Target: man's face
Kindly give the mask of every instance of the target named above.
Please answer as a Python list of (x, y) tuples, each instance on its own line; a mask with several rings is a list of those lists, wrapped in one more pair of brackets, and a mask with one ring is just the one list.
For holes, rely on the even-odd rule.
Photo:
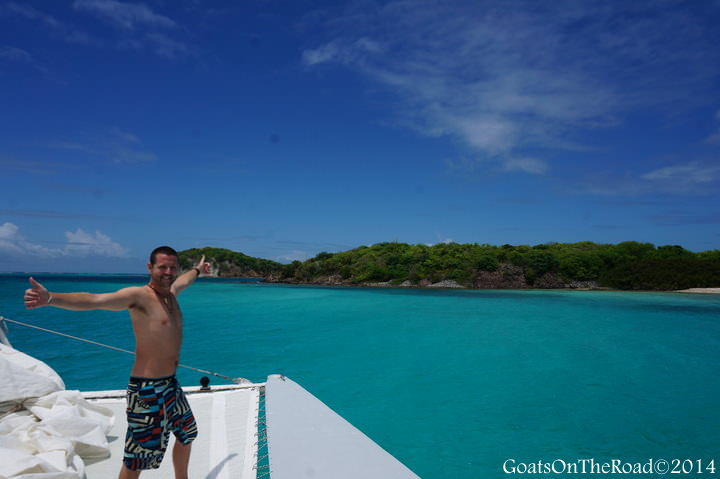
[(155, 259), (155, 264), (148, 263), (148, 268), (152, 282), (160, 286), (169, 287), (175, 280), (177, 276), (178, 266), (178, 260), (177, 256), (158, 253)]

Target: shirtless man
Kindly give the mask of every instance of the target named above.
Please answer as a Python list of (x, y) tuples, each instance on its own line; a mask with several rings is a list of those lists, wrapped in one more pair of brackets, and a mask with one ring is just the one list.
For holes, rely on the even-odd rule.
[(52, 293), (32, 278), (28, 278), (33, 288), (25, 290), (24, 301), (27, 309), (49, 306), (81, 311), (98, 309), (116, 311), (129, 310), (136, 341), (136, 355), (128, 387), (128, 425), (123, 463), (119, 479), (138, 478), (142, 469), (158, 468), (167, 447), (170, 431), (174, 433), (177, 439), (173, 451), (173, 462), (176, 479), (186, 479), (192, 442), (197, 434), (195, 420), (188, 403), (175, 377), (182, 340), (182, 315), (176, 297), (202, 274), (208, 274), (210, 266), (203, 257), (192, 269), (178, 277), (178, 253), (170, 247), (162, 246), (152, 252), (147, 266), (151, 281), (145, 286), (124, 288), (114, 292), (98, 294), (82, 293)]

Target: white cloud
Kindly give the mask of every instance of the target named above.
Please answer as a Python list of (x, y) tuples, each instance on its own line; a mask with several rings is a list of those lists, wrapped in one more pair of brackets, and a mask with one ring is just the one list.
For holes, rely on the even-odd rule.
[(114, 241), (106, 235), (98, 231), (93, 235), (79, 229), (74, 232), (65, 232), (67, 242), (63, 247), (55, 248), (49, 248), (33, 242), (27, 239), (21, 234), (18, 226), (10, 222), (6, 222), (0, 226), (0, 253), (41, 257), (85, 257), (90, 256), (125, 257), (129, 256), (129, 250)]
[(99, 39), (85, 32), (79, 31), (70, 31), (64, 35), (63, 40), (71, 44), (83, 45), (98, 46), (102, 46), (103, 42)]
[(76, 30), (55, 18), (55, 17), (28, 5), (21, 5), (14, 2), (8, 2), (4, 8), (0, 5), (0, 15), (4, 13), (20, 18), (38, 23), (47, 29), (54, 37), (58, 37), (64, 41), (71, 44), (92, 45), (102, 45), (100, 40), (85, 32)]
[(176, 58), (191, 53), (191, 48), (182, 42), (174, 39), (164, 34), (156, 32), (146, 34), (146, 38), (157, 54), (169, 58)]
[(535, 158), (526, 157), (524, 158), (505, 158), (503, 161), (503, 170), (509, 172), (521, 172), (533, 174), (542, 174), (546, 172), (549, 167), (545, 161)]
[(541, 159), (519, 161), (515, 158), (538, 157), (538, 149), (589, 150), (603, 145), (583, 145), (586, 130), (617, 126), (625, 112), (640, 107), (688, 103), (686, 91), (710, 88), (720, 59), (717, 51), (697, 33), (707, 26), (695, 11), (649, 2), (617, 2), (594, 4), (586, 2), (511, 2), (448, 0), (397, 0), (385, 3), (361, 2), (351, 4), (341, 13), (324, 19), (325, 40), (302, 52), (305, 66), (339, 65), (358, 71), (393, 91), (402, 100), (396, 114), (398, 122), (429, 136), (445, 136), (457, 139), (481, 163), (496, 162), (503, 170), (542, 174), (552, 165)]
[(19, 235), (18, 228), (16, 225), (7, 222), (0, 226), (0, 251), (4, 251), (14, 253), (19, 253), (24, 250), (17, 243), (23, 240)]
[[(124, 50), (148, 51), (169, 59), (195, 54), (196, 49), (180, 39), (171, 37), (168, 32), (177, 36), (187, 32), (174, 19), (158, 13), (143, 3), (131, 3), (114, 0), (75, 0), (72, 5), (75, 10), (92, 15), (118, 28), (113, 32), (107, 32), (108, 36), (116, 35), (116, 44), (119, 49)], [(68, 36), (65, 41), (79, 43), (94, 43), (98, 45), (105, 43), (88, 36), (78, 35)]]
[(49, 73), (48, 69), (39, 61), (34, 58), (28, 51), (15, 47), (4, 45), (0, 45), (0, 68), (4, 62), (5, 63), (9, 62), (23, 64), (28, 66), (36, 70), (41, 73), (45, 74)]
[(139, 4), (127, 3), (114, 0), (75, 0), (73, 4), (74, 9), (92, 13), (118, 27), (129, 30), (133, 30), (139, 26), (146, 26), (168, 28), (173, 28), (177, 26), (176, 22), (165, 16), (156, 13), (144, 4)]
[(24, 62), (29, 63), (32, 61), (32, 56), (26, 51), (18, 48), (7, 46), (0, 46), (0, 58), (8, 60)]
[(702, 185), (714, 182), (720, 180), (720, 166), (709, 166), (701, 164), (697, 162), (693, 162), (688, 164), (666, 167), (655, 170), (642, 175), (642, 179), (657, 182), (673, 183), (677, 187), (691, 187), (697, 185)]
[(5, 5), (5, 10), (12, 14), (32, 20), (40, 21), (50, 27), (55, 28), (61, 28), (62, 24), (55, 18), (28, 5), (21, 5), (14, 2), (10, 2)]
[(289, 263), (295, 261), (303, 261), (309, 258), (309, 254), (306, 251), (294, 250), (281, 255), (276, 257), (276, 261), (280, 262)]
[(696, 161), (683, 164), (678, 164), (655, 169), (639, 175), (628, 174), (623, 177), (609, 178), (594, 178), (583, 181), (578, 181), (578, 186), (581, 192), (604, 196), (635, 196), (651, 194), (692, 195), (716, 194), (720, 185), (720, 166)]
[(111, 240), (111, 238), (98, 231), (93, 235), (86, 232), (78, 228), (75, 232), (65, 232), (67, 243), (63, 250), (65, 255), (72, 256), (83, 256), (100, 255), (114, 257), (127, 257), (129, 252), (128, 249)]
[(4, 252), (14, 254), (29, 254), (35, 256), (48, 256), (52, 254), (54, 250), (28, 241), (21, 235), (18, 227), (12, 223), (7, 222), (0, 226), (0, 252)]
[(18, 232), (18, 227), (11, 223), (7, 222), (0, 226), (0, 240), (6, 240), (11, 239), (17, 236)]
[[(712, 134), (705, 140), (707, 143), (716, 144), (720, 144), (720, 127), (718, 127), (717, 131)], [(717, 121), (720, 123), (720, 110), (718, 110), (715, 115)]]
[(491, 154), (503, 153), (511, 150), (517, 141), (517, 135), (516, 126), (513, 122), (498, 115), (480, 115), (470, 118), (454, 118), (450, 117), (446, 119), (446, 123), (448, 130), (453, 131), (460, 134), (467, 143), (481, 151)]
[(157, 156), (153, 153), (144, 149), (140, 138), (134, 134), (114, 127), (105, 135), (94, 140), (85, 142), (57, 142), (50, 145), (53, 148), (68, 150), (74, 150), (103, 158), (117, 164), (123, 164), (127, 165), (132, 164), (149, 163), (157, 161)]
[(140, 139), (134, 134), (123, 130), (117, 127), (113, 127), (111, 130), (111, 133), (118, 138), (123, 140), (128, 143), (137, 144), (141, 143)]
[(339, 51), (338, 47), (332, 42), (314, 49), (304, 51), (302, 55), (304, 63), (309, 66), (311, 66), (331, 61), (335, 58)]
[(445, 235), (436, 232), (435, 235), (437, 239), (438, 240), (434, 243), (425, 243), (426, 246), (430, 247), (434, 246), (438, 244), (452, 244), (456, 242), (451, 238), (450, 238)]
[(345, 45), (341, 42), (336, 42), (332, 41), (315, 49), (310, 49), (303, 51), (302, 57), (304, 62), (307, 66), (311, 66), (336, 61), (347, 64), (362, 62), (365, 57), (370, 54), (377, 54), (382, 53), (383, 49), (380, 43), (366, 37), (362, 37), (354, 41), (350, 45)]

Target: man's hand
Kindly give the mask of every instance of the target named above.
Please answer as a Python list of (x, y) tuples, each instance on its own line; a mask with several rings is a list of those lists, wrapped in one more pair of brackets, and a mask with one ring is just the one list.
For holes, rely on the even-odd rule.
[[(205, 261), (205, 255), (203, 255), (199, 262), (189, 270), (181, 275), (172, 283), (171, 290), (175, 295), (179, 294), (194, 282), (199, 276), (204, 274), (206, 275), (211, 273), (210, 268), (210, 263)], [(198, 270), (196, 275), (194, 270)]]
[(202, 257), (195, 267), (199, 270), (200, 274), (204, 274), (206, 275), (211, 273), (210, 267), (210, 263), (209, 262), (205, 262), (205, 255), (202, 256)]
[(46, 306), (50, 304), (51, 296), (47, 289), (31, 277), (29, 277), (29, 282), (33, 287), (26, 290), (24, 296), (24, 301), (26, 309), (31, 309), (43, 306)]

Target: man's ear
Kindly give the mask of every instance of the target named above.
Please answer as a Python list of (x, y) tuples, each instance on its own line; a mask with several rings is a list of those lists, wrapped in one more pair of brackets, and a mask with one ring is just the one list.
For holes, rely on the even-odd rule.
[(151, 273), (152, 271), (152, 266), (153, 266), (151, 262), (148, 262), (147, 264), (148, 272)]

